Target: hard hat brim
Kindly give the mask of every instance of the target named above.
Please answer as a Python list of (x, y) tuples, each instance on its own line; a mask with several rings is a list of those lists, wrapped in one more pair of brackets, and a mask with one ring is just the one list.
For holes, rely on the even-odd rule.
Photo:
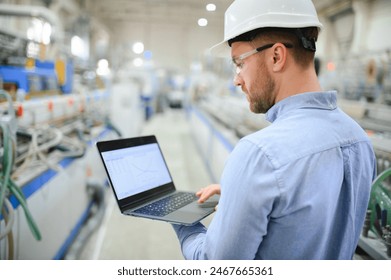
[(214, 56), (221, 57), (229, 57), (231, 54), (231, 49), (229, 46), (227, 41), (225, 40), (221, 42), (215, 45), (214, 45), (208, 49), (207, 50), (207, 54)]

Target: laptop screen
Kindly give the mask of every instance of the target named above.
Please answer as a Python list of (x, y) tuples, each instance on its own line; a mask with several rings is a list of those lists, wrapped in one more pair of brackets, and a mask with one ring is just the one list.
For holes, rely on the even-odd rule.
[(118, 199), (121, 199), (147, 191), (166, 184), (170, 183), (172, 180), (157, 142), (143, 145), (112, 150), (102, 152), (101, 154), (104, 161)]

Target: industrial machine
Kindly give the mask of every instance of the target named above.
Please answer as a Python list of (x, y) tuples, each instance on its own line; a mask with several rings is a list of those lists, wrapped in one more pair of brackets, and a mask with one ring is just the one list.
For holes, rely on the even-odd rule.
[(94, 164), (96, 160), (94, 152), (91, 147), (96, 139), (110, 137), (111, 129), (105, 124), (104, 113), (96, 107), (105, 108), (104, 104), (108, 97), (106, 93), (100, 92), (85, 96), (71, 95), (16, 103), (12, 103), (11, 96), (2, 91), (8, 102), (2, 106), (7, 105), (7, 111), (2, 110), (1, 125), (2, 162), (1, 203), (2, 209), (0, 251), (1, 258), (18, 259), (52, 259), (63, 258), (85, 222), (92, 217), (99, 205), (103, 206), (103, 194), (105, 179), (98, 176), (103, 172)]
[(102, 82), (97, 87), (80, 90), (74, 88), (73, 79), (75, 74), (72, 56), (55, 50), (62, 49), (60, 28), (54, 14), (43, 8), (1, 4), (0, 9), (0, 25), (8, 28), (0, 27), (0, 202), (0, 259), (68, 259), (77, 258), (83, 244), (104, 215), (104, 204), (106, 181), (102, 166), (98, 164), (98, 157), (94, 145), (97, 140), (118, 137), (119, 131), (109, 122), (110, 93)]
[(387, 250), (386, 252), (388, 257), (391, 257), (391, 215), (389, 214), (391, 210), (391, 190), (390, 185), (385, 182), (391, 178), (391, 168), (381, 173), (374, 183), (372, 187), (371, 198), (368, 212), (370, 216), (370, 228), (382, 241), (385, 245)]
[[(377, 160), (378, 175), (372, 186), (369, 204), (362, 234), (359, 242), (359, 246), (375, 259), (391, 259), (391, 150), (390, 141), (387, 142), (383, 139), (373, 139), (374, 143), (377, 148), (376, 152)], [(380, 140), (384, 142), (379, 142)]]

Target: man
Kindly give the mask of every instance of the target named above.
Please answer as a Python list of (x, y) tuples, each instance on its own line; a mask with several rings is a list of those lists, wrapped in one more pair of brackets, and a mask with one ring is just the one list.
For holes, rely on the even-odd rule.
[[(370, 141), (360, 126), (338, 108), (336, 104), (336, 91), (323, 92), (316, 77), (314, 63), (315, 43), (321, 26), (311, 0), (236, 0), (227, 10), (225, 16), (225, 36), (223, 44), (231, 46), (231, 55), (236, 68), (235, 85), (239, 86), (246, 95), (251, 112), (265, 114), (271, 125), (240, 140), (227, 160), (219, 185), (212, 185), (199, 192), (201, 204), (213, 194), (221, 193), (218, 209), (208, 229), (201, 224), (190, 227), (174, 225), (185, 259), (351, 259), (355, 251), (363, 224), (369, 198), (371, 184), (376, 175), (376, 161)], [(222, 48), (221, 44), (215, 48)]]

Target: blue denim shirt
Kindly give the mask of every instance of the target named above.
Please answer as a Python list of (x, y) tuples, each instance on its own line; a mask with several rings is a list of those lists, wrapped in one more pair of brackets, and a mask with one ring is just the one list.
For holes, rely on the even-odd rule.
[(218, 209), (208, 229), (200, 223), (191, 227), (173, 225), (180, 241), (183, 254), (186, 259), (352, 259), (362, 229), (369, 198), (371, 184), (376, 175), (376, 160), (371, 143), (363, 129), (336, 106), (336, 91), (304, 93), (295, 95), (278, 102), (268, 111), (266, 116), (271, 125), (240, 140), (227, 160), (221, 179), (221, 195)]

